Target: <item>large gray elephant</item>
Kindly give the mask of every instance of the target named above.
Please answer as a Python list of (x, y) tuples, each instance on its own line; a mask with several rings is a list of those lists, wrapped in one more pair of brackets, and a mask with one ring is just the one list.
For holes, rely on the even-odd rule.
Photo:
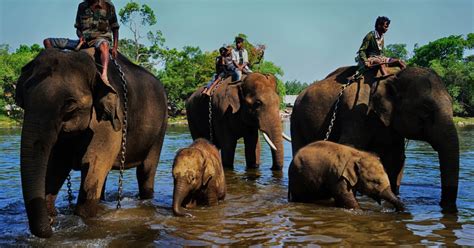
[[(442, 193), (440, 205), (444, 211), (455, 212), (458, 187), (459, 165), (459, 148), (457, 132), (453, 121), (452, 100), (439, 76), (430, 69), (415, 67), (409, 67), (394, 75), (381, 80), (377, 80), (373, 71), (366, 73), (365, 79), (351, 84), (345, 90), (340, 100), (333, 128), (328, 140), (343, 144), (351, 145), (356, 148), (374, 152), (379, 155), (389, 177), (393, 192), (398, 193), (404, 165), (405, 155), (405, 138), (409, 139), (427, 141), (438, 152), (440, 165)], [(353, 66), (340, 68), (330, 74), (323, 80), (310, 86), (301, 93), (296, 100), (291, 118), (291, 130), (293, 155), (302, 147), (312, 142), (324, 139), (331, 121), (337, 100), (343, 84), (347, 83), (347, 78), (354, 74), (357, 68)]]
[[(233, 82), (228, 78), (217, 87), (212, 97), (212, 141), (221, 151), (221, 156), (224, 167), (233, 167), (236, 144), (238, 139), (244, 137), (246, 163), (247, 167), (253, 168), (260, 166), (260, 147), (258, 131), (262, 131), (272, 149), (272, 155), (273, 161), (272, 170), (281, 170), (283, 166), (283, 150), (282, 125), (279, 110), (280, 101), (276, 88), (276, 80), (275, 76), (256, 73), (251, 73), (241, 81)], [(193, 139), (205, 138), (211, 141), (209, 119), (209, 97), (201, 93), (204, 88), (200, 87), (187, 99), (186, 108), (189, 126)]]
[[(101, 80), (93, 58), (83, 52), (68, 52), (55, 49), (44, 50), (32, 61), (22, 68), (22, 72), (17, 84), (16, 103), (25, 110), (21, 141), (21, 174), (23, 194), (31, 232), (38, 237), (51, 237), (52, 231), (48, 217), (56, 212), (54, 204), (57, 195), (71, 169), (81, 170), (81, 184), (75, 213), (84, 217), (91, 217), (97, 214), (98, 204), (106, 177), (110, 169), (119, 169), (124, 115), (124, 93), (119, 71), (112, 63), (109, 67), (109, 83), (105, 83)], [(152, 198), (154, 193), (154, 179), (167, 125), (167, 100), (163, 86), (152, 74), (119, 55), (117, 60), (123, 71), (128, 84), (126, 152), (125, 169), (136, 167), (140, 198)]]

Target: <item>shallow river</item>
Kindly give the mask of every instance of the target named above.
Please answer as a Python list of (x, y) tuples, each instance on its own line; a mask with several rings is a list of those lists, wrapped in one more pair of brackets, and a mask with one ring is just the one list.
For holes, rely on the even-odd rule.
[[(271, 152), (266, 144), (262, 144), (262, 164), (260, 169), (246, 170), (243, 145), (239, 143), (234, 170), (225, 171), (228, 188), (226, 199), (221, 205), (213, 208), (199, 208), (192, 211), (194, 218), (179, 218), (172, 215), (172, 184), (171, 167), (175, 152), (179, 148), (187, 146), (192, 142), (187, 127), (169, 127), (156, 177), (154, 200), (141, 201), (137, 199), (138, 191), (134, 169), (127, 171), (125, 177), (123, 208), (115, 211), (118, 173), (113, 171), (107, 180), (107, 201), (103, 203), (106, 209), (105, 213), (98, 218), (85, 220), (70, 214), (64, 186), (56, 203), (60, 213), (54, 228), (54, 236), (49, 239), (39, 239), (29, 233), (21, 191), (19, 167), (20, 130), (0, 130), (0, 246), (32, 245), (37, 246), (148, 246), (153, 245), (163, 247), (190, 245), (229, 245), (238, 246), (259, 245), (270, 246), (293, 245), (351, 245), (364, 246), (387, 245), (474, 245), (474, 127), (459, 129), (461, 165), (458, 204), (459, 213), (455, 215), (443, 215), (438, 204), (440, 197), (439, 170), (437, 155), (427, 143), (410, 141), (408, 145), (406, 167), (401, 189), (401, 197), (408, 207), (405, 213), (396, 213), (387, 205), (380, 206), (371, 199), (359, 196), (359, 201), (364, 211), (353, 211), (334, 208), (329, 204), (323, 205), (287, 203), (287, 171), (291, 158), (291, 145), (285, 142), (285, 165), (283, 173), (271, 173)], [(80, 173), (75, 171), (72, 175), (74, 195), (78, 192)], [(285, 123), (285, 132), (289, 134), (289, 123)]]

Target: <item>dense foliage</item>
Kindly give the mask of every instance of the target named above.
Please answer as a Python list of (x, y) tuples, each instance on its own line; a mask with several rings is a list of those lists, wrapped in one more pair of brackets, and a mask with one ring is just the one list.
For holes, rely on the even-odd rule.
[(297, 80), (293, 80), (291, 81), (287, 81), (285, 84), (286, 94), (289, 95), (297, 95), (301, 93), (305, 88), (309, 86), (309, 84), (307, 83), (301, 82)]
[(16, 84), (21, 72), (21, 68), (33, 59), (42, 49), (39, 45), (36, 44), (31, 46), (22, 45), (14, 52), (10, 54), (8, 45), (0, 45), (0, 114), (10, 116), (20, 120), (22, 116), (22, 111), (15, 104), (14, 97)]

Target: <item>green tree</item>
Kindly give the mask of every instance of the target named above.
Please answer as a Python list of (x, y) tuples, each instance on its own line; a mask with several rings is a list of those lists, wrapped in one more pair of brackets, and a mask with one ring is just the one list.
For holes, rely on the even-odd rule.
[(154, 66), (158, 64), (162, 54), (163, 45), (165, 41), (161, 31), (157, 29), (154, 33), (150, 31), (146, 33), (146, 37), (151, 46), (146, 46), (141, 42), (145, 38), (142, 34), (144, 27), (153, 27), (157, 22), (156, 17), (153, 10), (148, 5), (144, 4), (140, 5), (138, 2), (130, 1), (119, 11), (120, 22), (128, 28), (132, 33), (132, 39), (120, 39), (119, 46), (120, 51), (134, 62), (146, 68), (151, 71), (156, 73)]
[(21, 119), (22, 113), (18, 108), (15, 108), (14, 94), (15, 94), (16, 83), (21, 73), (21, 68), (33, 59), (42, 49), (38, 44), (31, 45), (33, 46), (21, 45), (14, 53), (10, 53), (8, 45), (0, 45), (0, 113), (8, 115), (18, 120)]
[(211, 52), (202, 52), (199, 47), (186, 46), (182, 50), (174, 49), (164, 50), (163, 53), (165, 67), (158, 72), (158, 76), (166, 89), (168, 100), (174, 112), (180, 112), (184, 107), (185, 100), (200, 86), (211, 79), (214, 72), (214, 59), (217, 55), (217, 51)]
[(406, 48), (406, 44), (389, 44), (384, 50), (383, 52), (385, 56), (392, 58), (396, 58), (401, 59), (406, 61), (408, 58), (408, 52)]
[(446, 37), (430, 42), (426, 45), (414, 48), (414, 56), (409, 62), (413, 65), (425, 66), (430, 68), (437, 72), (443, 80), (449, 93), (453, 99), (453, 110), (455, 115), (470, 116), (474, 116), (474, 63), (472, 55), (464, 57), (465, 52), (470, 49), (474, 48), (474, 34), (470, 33), (465, 38), (461, 35), (454, 35)]
[(303, 90), (309, 86), (307, 83), (301, 82), (297, 80), (291, 80), (293, 81), (289, 81), (285, 82), (286, 94), (289, 95), (297, 95), (303, 91)]
[(469, 44), (461, 35), (453, 35), (451, 36), (442, 38), (428, 43), (428, 44), (414, 49), (414, 56), (410, 59), (410, 64), (426, 67), (429, 67), (432, 60), (438, 60), (442, 61), (447, 60), (461, 60), (463, 57), (464, 51)]

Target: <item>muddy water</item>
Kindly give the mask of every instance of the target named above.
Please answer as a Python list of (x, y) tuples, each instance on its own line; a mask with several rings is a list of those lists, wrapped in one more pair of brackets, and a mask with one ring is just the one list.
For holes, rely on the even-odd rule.
[[(64, 187), (57, 201), (60, 214), (54, 227), (55, 235), (47, 240), (36, 238), (29, 233), (21, 193), (19, 170), (19, 130), (0, 130), (0, 246), (32, 245), (37, 246), (135, 246), (154, 245), (158, 246), (207, 245), (315, 245), (357, 245), (364, 246), (387, 245), (474, 245), (474, 140), (474, 128), (459, 129), (461, 144), (461, 168), (458, 204), (459, 211), (458, 215), (443, 215), (437, 205), (440, 197), (437, 155), (427, 143), (410, 141), (407, 153), (407, 164), (400, 195), (408, 207), (406, 213), (395, 213), (389, 205), (380, 206), (371, 199), (358, 197), (364, 211), (353, 211), (333, 208), (330, 202), (317, 205), (292, 203), (287, 203), (287, 169), (291, 159), (291, 145), (285, 142), (285, 167), (282, 174), (270, 172), (271, 155), (267, 145), (263, 144), (261, 169), (245, 170), (242, 143), (238, 147), (235, 170), (226, 170), (228, 193), (225, 201), (216, 208), (199, 208), (192, 211), (194, 218), (174, 218), (171, 211), (172, 195), (171, 165), (176, 150), (192, 143), (187, 127), (170, 127), (166, 136), (160, 164), (156, 177), (155, 199), (140, 202), (137, 198), (137, 187), (134, 169), (125, 173), (125, 197), (122, 210), (115, 210), (115, 203), (118, 173), (114, 172), (110, 175), (107, 184), (107, 199), (103, 204), (105, 211), (100, 217), (88, 221), (72, 215), (68, 207)], [(73, 192), (77, 194), (80, 173), (73, 172)], [(289, 123), (284, 127), (289, 134)]]

